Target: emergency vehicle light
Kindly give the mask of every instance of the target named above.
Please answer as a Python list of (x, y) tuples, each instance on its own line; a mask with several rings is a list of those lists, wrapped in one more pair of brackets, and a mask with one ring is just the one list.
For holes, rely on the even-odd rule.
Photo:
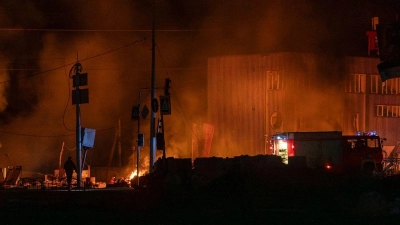
[(369, 136), (377, 136), (377, 132), (375, 131), (368, 131), (366, 135)]
[(377, 132), (375, 131), (369, 131), (365, 132), (356, 132), (356, 136), (377, 136)]
[(277, 136), (277, 139), (280, 140), (284, 139), (285, 138), (281, 136)]

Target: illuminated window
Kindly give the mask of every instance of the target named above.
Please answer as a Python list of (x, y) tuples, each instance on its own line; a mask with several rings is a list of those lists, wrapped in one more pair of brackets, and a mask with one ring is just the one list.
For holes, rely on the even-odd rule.
[(399, 106), (392, 106), (392, 115), (390, 116), (394, 117), (398, 117), (398, 114)]
[(386, 109), (386, 115), (387, 117), (391, 117), (392, 115), (392, 111), (393, 113), (392, 108), (393, 110), (392, 106), (387, 106)]
[(376, 112), (376, 116), (378, 116), (382, 117), (384, 115), (383, 112), (383, 107), (384, 109), (383, 105), (376, 105), (376, 110), (377, 108)]
[(379, 147), (379, 139), (375, 138), (367, 138), (366, 141), (368, 147), (373, 148)]
[(399, 94), (399, 83), (400, 79), (398, 78), (393, 78), (388, 80), (387, 80), (383, 83), (382, 84), (382, 94)]
[(382, 84), (381, 83), (379, 78), (381, 77), (378, 75), (371, 75), (371, 93), (379, 94), (379, 90)]
[(345, 87), (346, 91), (345, 89), (346, 92), (355, 93), (365, 93), (366, 87), (366, 74), (352, 74), (348, 80), (348, 81)]
[(355, 82), (354, 80), (355, 92), (358, 93), (365, 93), (366, 85), (366, 75), (364, 74), (355, 74)]
[(399, 80), (398, 78), (394, 78), (396, 79), (387, 80), (390, 81), (391, 84), (390, 85), (391, 89), (390, 87), (391, 94), (398, 94), (399, 92)]
[(283, 83), (281, 75), (278, 71), (267, 71), (266, 75), (267, 77), (267, 88), (268, 90), (272, 90), (283, 89)]
[(399, 117), (399, 112), (400, 106), (384, 105), (376, 105), (376, 116), (381, 117)]
[(388, 93), (387, 89), (387, 85), (386, 84), (388, 83), (384, 82), (382, 84), (382, 94), (387, 94)]

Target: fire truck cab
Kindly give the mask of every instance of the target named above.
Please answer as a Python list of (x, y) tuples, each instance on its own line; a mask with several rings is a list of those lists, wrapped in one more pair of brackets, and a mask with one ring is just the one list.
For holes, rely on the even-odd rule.
[(358, 133), (353, 136), (343, 136), (341, 131), (330, 131), (326, 132), (292, 132), (278, 133), (271, 136), (270, 143), (270, 149), (273, 155), (281, 156), (283, 163), (290, 164), (291, 158), (303, 158), (308, 168), (323, 168), (332, 170), (355, 169), (365, 171), (380, 171), (382, 168), (381, 163), (383, 159), (381, 144), (379, 136), (374, 132)]
[(365, 132), (363, 133), (359, 132), (353, 136), (343, 136), (343, 151), (344, 165), (348, 168), (359, 168), (362, 170), (372, 171), (370, 170), (381, 171), (382, 169), (383, 154), (382, 151), (381, 140), (379, 136), (374, 132)]

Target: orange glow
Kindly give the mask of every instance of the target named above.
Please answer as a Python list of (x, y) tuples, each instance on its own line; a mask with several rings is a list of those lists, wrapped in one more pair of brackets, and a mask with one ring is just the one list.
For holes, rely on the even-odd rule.
[(129, 179), (130, 180), (131, 180), (136, 177), (138, 176), (142, 176), (147, 173), (148, 173), (148, 172), (144, 170), (140, 172), (139, 173), (138, 175), (137, 170), (135, 170), (130, 174)]
[(137, 170), (136, 170), (134, 171), (133, 171), (129, 177), (129, 181), (130, 180), (137, 176)]

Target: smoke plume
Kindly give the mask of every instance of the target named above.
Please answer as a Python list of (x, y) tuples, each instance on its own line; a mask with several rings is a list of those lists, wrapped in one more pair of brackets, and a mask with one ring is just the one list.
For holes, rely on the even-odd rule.
[[(0, 166), (21, 165), (27, 170), (49, 173), (58, 168), (58, 160), (63, 142), (65, 143), (64, 158), (75, 155), (75, 108), (71, 101), (72, 84), (70, 70), (74, 63), (78, 61), (82, 64), (84, 73), (88, 73), (89, 104), (82, 104), (81, 110), (82, 126), (96, 129), (95, 147), (88, 152), (88, 163), (94, 166), (116, 165), (116, 160), (109, 157), (120, 121), (123, 165), (134, 163), (137, 122), (130, 119), (131, 108), (140, 102), (150, 108), (149, 91), (143, 90), (142, 95), (143, 99), (139, 99), (140, 89), (149, 88), (151, 79), (151, 33), (153, 14), (156, 28), (156, 61), (157, 87), (163, 87), (165, 77), (172, 79), (172, 114), (164, 117), (168, 156), (191, 157), (185, 137), (190, 136), (191, 123), (201, 124), (205, 122), (207, 108), (206, 67), (207, 57), (218, 55), (261, 53), (275, 51), (329, 52), (339, 57), (351, 51), (356, 46), (349, 41), (355, 36), (366, 36), (364, 27), (351, 28), (354, 22), (345, 23), (342, 17), (354, 15), (353, 11), (344, 9), (355, 6), (343, 1), (332, 1), (302, 0), (295, 3), (277, 0), (231, 1), (184, 1), (156, 0), (155, 11), (150, 1), (99, 1), (89, 0), (37, 1), (31, 0), (15, 1), (7, 0), (0, 3), (0, 112)], [(141, 121), (140, 129), (144, 132), (149, 132), (149, 116)], [(143, 160), (148, 153), (148, 140), (143, 150)], [(366, 1), (362, 9), (373, 6), (373, 1)], [(162, 95), (162, 90), (157, 90), (157, 95)], [(365, 18), (365, 23), (369, 24), (369, 18)]]

